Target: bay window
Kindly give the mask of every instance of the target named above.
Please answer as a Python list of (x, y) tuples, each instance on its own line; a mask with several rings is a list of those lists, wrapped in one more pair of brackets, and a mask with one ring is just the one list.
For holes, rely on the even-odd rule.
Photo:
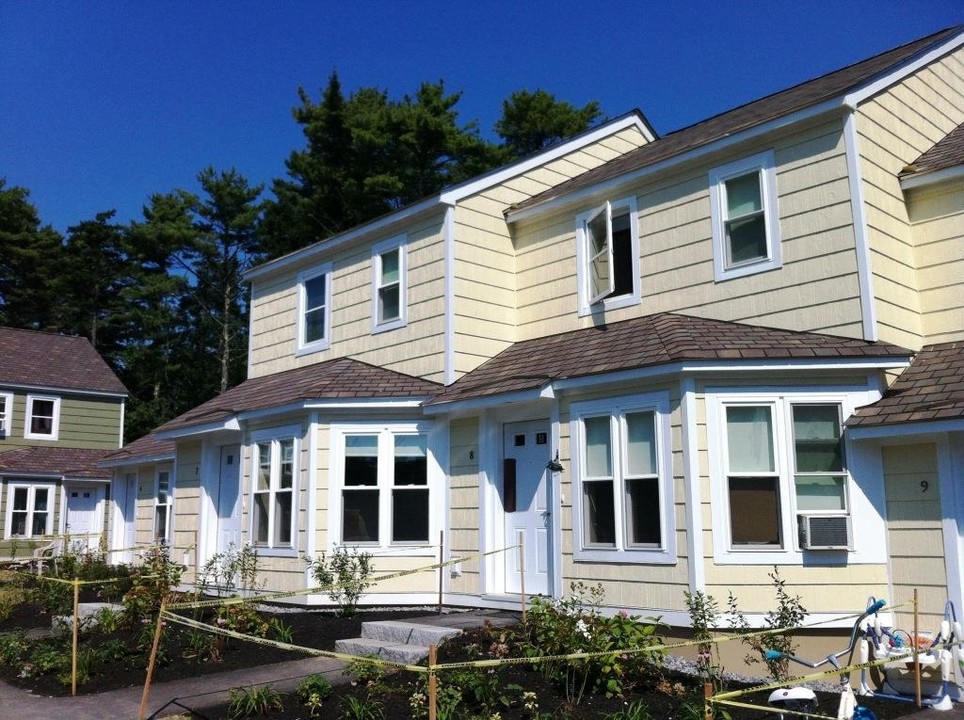
[(292, 549), (295, 530), (295, 507), (296, 443), (293, 437), (262, 439), (254, 444), (252, 495), (251, 537), (254, 545), (272, 549)]

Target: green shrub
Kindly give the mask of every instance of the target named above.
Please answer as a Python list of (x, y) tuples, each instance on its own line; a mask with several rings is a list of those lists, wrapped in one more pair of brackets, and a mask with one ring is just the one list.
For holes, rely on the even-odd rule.
[(371, 584), (370, 578), (373, 572), (372, 554), (342, 547), (336, 547), (329, 557), (324, 551), (318, 557), (313, 559), (306, 557), (305, 562), (320, 588), (328, 592), (330, 599), (339, 606), (341, 615), (345, 617), (353, 617), (357, 612), (358, 599)]
[(333, 690), (331, 684), (325, 675), (319, 674), (314, 674), (307, 677), (299, 683), (297, 690), (298, 696), (302, 704), (309, 708), (309, 713), (311, 717), (316, 717), (321, 711), (323, 704), (332, 694)]

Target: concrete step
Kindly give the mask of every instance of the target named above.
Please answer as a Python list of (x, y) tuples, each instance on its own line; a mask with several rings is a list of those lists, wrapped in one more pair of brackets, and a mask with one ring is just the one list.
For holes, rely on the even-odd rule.
[(374, 656), (390, 661), (416, 665), (428, 656), (430, 645), (439, 645), (447, 639), (458, 635), (462, 632), (459, 628), (443, 627), (417, 623), (394, 621), (362, 622), (362, 637), (336, 641), (335, 652), (358, 656)]
[(418, 664), (428, 656), (429, 648), (425, 646), (401, 643), (393, 643), (388, 641), (363, 638), (337, 640), (334, 648), (336, 652), (359, 657), (373, 656), (385, 660), (408, 664)]

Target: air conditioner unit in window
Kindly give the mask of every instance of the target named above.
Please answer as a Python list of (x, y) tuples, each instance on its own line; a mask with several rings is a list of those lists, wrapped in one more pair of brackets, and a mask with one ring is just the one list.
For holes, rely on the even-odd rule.
[(799, 515), (798, 518), (801, 549), (810, 550), (846, 550), (850, 548), (851, 540), (850, 515)]

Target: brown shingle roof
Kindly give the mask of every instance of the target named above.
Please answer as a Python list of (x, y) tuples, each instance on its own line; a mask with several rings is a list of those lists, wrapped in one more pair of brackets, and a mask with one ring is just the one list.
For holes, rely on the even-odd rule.
[(878, 402), (859, 409), (847, 420), (847, 427), (854, 428), (931, 421), (964, 419), (964, 341), (926, 346), (916, 355), (911, 364), (897, 379)]
[(430, 401), (431, 405), (539, 389), (558, 380), (657, 366), (682, 361), (800, 360), (872, 358), (901, 359), (909, 357), (913, 352), (893, 345), (805, 332), (797, 332), (701, 318), (671, 313), (659, 313), (602, 326), (592, 327), (516, 343), (451, 385)]
[(900, 173), (901, 177), (905, 177), (928, 172), (932, 172), (964, 164), (964, 122), (936, 144), (930, 148)]
[(814, 79), (739, 107), (696, 124), (668, 134), (653, 142), (642, 146), (527, 200), (512, 209), (527, 208), (660, 162), (713, 142), (841, 96), (914, 59), (962, 30), (962, 26), (947, 29)]
[(101, 479), (106, 480), (110, 478), (110, 473), (96, 466), (110, 451), (104, 450), (33, 446), (17, 448), (0, 454), (0, 472), (6, 475), (23, 474), (35, 474), (63, 476), (68, 478)]
[(0, 384), (35, 386), (54, 389), (80, 390), (118, 394), (126, 394), (127, 390), (111, 369), (86, 338), (67, 336), (37, 331), (0, 327)]
[(308, 400), (367, 400), (429, 397), (437, 393), (442, 385), (426, 380), (406, 375), (348, 358), (343, 358), (248, 380), (154, 430), (158, 434), (195, 426), (223, 422), (240, 413), (281, 407)]
[(117, 465), (123, 463), (131, 463), (141, 460), (169, 457), (173, 458), (175, 454), (175, 442), (171, 440), (160, 440), (152, 433), (127, 444), (121, 449), (111, 452), (102, 459), (102, 465)]

